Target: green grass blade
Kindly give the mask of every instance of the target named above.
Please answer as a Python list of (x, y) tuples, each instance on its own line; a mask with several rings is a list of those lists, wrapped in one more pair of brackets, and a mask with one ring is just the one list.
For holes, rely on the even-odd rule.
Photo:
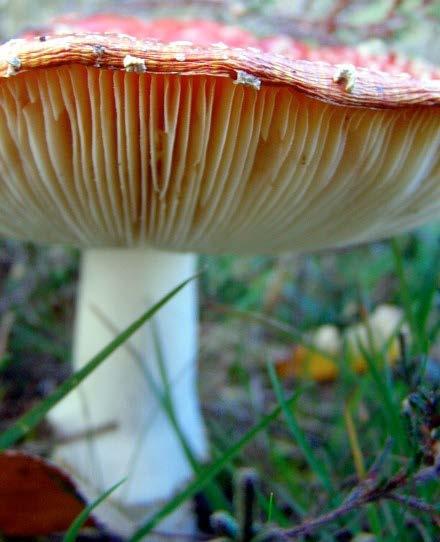
[[(215, 442), (211, 442), (211, 453), (213, 457), (220, 457), (227, 449), (229, 445), (228, 435), (225, 435), (221, 428), (211, 420), (208, 423), (209, 434), (214, 437)], [(279, 525), (283, 525), (287, 528), (290, 524), (290, 522), (283, 512), (275, 506), (274, 501), (272, 508), (272, 515)], [(260, 491), (257, 491), (257, 496), (260, 507), (267, 514), (270, 507), (269, 499)], [(224, 470), (228, 472), (228, 475), (232, 478), (234, 474), (234, 469), (230, 466), (226, 466)], [(237, 459), (241, 459), (245, 464), (247, 461), (246, 453), (240, 453)], [(263, 479), (264, 483), (269, 487), (273, 480)], [(228, 510), (232, 508), (228, 500), (227, 508), (216, 507), (216, 509), (224, 509)], [(297, 503), (296, 502), (292, 504), (292, 508), (298, 511)], [(293, 502), (289, 499), (289, 505)], [(278, 486), (277, 490), (281, 489)]]
[(113, 493), (117, 489), (126, 481), (124, 479), (114, 485), (109, 489), (103, 493), (100, 497), (83, 509), (79, 515), (74, 520), (65, 534), (62, 542), (75, 542), (76, 539), (81, 529), (87, 520), (94, 509), (95, 509)]
[[(175, 510), (184, 502), (203, 489), (227, 464), (239, 454), (243, 447), (247, 445), (255, 436), (269, 425), (274, 420), (278, 417), (282, 410), (280, 406), (278, 406), (256, 424), (237, 442), (233, 445), (216, 461), (201, 471), (195, 480), (191, 483), (180, 493), (167, 502), (146, 524), (136, 531), (129, 542), (136, 542), (140, 540), (154, 529), (161, 521)], [(297, 392), (285, 401), (288, 406), (297, 399), (299, 392)]]
[(294, 327), (276, 319), (268, 317), (263, 314), (256, 312), (243, 310), (232, 307), (224, 306), (221, 305), (216, 307), (218, 311), (240, 319), (253, 321), (261, 324), (271, 329), (280, 335), (296, 343), (300, 344), (308, 348), (311, 352), (319, 354), (333, 360), (336, 364), (339, 360), (334, 356), (316, 346), (313, 341), (308, 338), (306, 333)]
[(421, 336), (419, 327), (416, 316), (411, 292), (405, 275), (403, 256), (399, 245), (396, 239), (391, 239), (391, 248), (394, 261), (395, 270), (399, 283), (399, 290), (405, 313), (412, 335), (414, 341), (420, 353), (425, 352), (425, 347), (423, 339)]
[(273, 511), (274, 507), (274, 494), (275, 493), (271, 492), (269, 498), (268, 508), (267, 513), (267, 523), (270, 523), (272, 520)]
[(297, 421), (285, 398), (283, 390), (272, 363), (268, 363), (267, 366), (270, 379), (276, 396), (284, 415), (288, 427), (300, 449), (301, 449), (307, 462), (312, 470), (330, 495), (334, 496), (335, 492), (329, 475), (325, 467), (323, 462), (319, 461), (300, 426)]
[(370, 393), (375, 392), (384, 407), (382, 410), (389, 434), (387, 435), (392, 435), (397, 443), (401, 451), (408, 451), (408, 444), (404, 427), (400, 414), (400, 409), (398, 400), (393, 392), (393, 389), (383, 372), (386, 371), (386, 360), (381, 352), (376, 352), (375, 356), (358, 340), (358, 347), (367, 364), (372, 380), (375, 384), (375, 387), (370, 387)]
[(422, 281), (423, 286), (417, 294), (417, 304), (416, 317), (421, 333), (426, 333), (429, 316), (434, 306), (439, 287), (440, 269), (440, 249), (433, 259), (429, 272), (426, 272)]
[(184, 281), (165, 296), (128, 327), (96, 355), (80, 370), (70, 377), (62, 384), (49, 396), (25, 414), (14, 424), (0, 435), (0, 451), (4, 450), (16, 443), (19, 439), (23, 437), (33, 428), (42, 421), (46, 414), (60, 401), (72, 391), (98, 367), (122, 344), (127, 340), (145, 323), (172, 298), (190, 282), (195, 279), (196, 275)]
[[(172, 398), (171, 389), (173, 385), (178, 379), (180, 375), (175, 376), (173, 380), (170, 380), (167, 373), (164, 355), (160, 339), (159, 332), (155, 323), (154, 319), (151, 319), (153, 340), (158, 364), (160, 377), (162, 382), (162, 389), (156, 382), (150, 371), (143, 362), (141, 354), (128, 342), (123, 345), (136, 364), (172, 426), (178, 439), (183, 451), (195, 474), (200, 470), (201, 466), (194, 454), (183, 431), (182, 431), (178, 422)], [(206, 489), (206, 493), (211, 505), (216, 509), (228, 509), (230, 505), (228, 501), (214, 480), (211, 486)], [(112, 333), (116, 336), (121, 332), (97, 307), (93, 307), (94, 312), (107, 328)], [(135, 451), (130, 462), (132, 465), (136, 462), (138, 455), (139, 447), (135, 446)]]
[[(201, 470), (201, 465), (194, 453), (179, 423), (172, 395), (172, 386), (173, 382), (170, 381), (166, 366), (164, 355), (158, 329), (153, 318), (152, 323), (152, 332), (160, 378), (161, 378), (163, 392), (161, 397), (162, 407), (168, 418), (172, 426), (183, 451), (195, 475)], [(211, 506), (215, 509), (230, 509), (230, 504), (214, 479), (205, 489), (205, 493)]]

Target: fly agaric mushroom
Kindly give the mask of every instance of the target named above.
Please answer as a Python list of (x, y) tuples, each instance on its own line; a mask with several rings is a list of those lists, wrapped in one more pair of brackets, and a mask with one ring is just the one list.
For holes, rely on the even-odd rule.
[[(71, 23), (74, 33), (13, 40), (0, 47), (0, 231), (3, 235), (40, 242), (70, 244), (84, 248), (74, 350), (74, 367), (79, 367), (147, 307), (195, 271), (194, 253), (276, 253), (290, 250), (307, 251), (376, 239), (406, 230), (437, 216), (440, 208), (440, 83), (427, 68), (423, 78), (411, 63), (406, 74), (391, 74), (396, 64), (392, 57), (374, 60), (382, 71), (367, 69), (371, 57), (351, 54), (349, 66), (336, 49), (322, 52), (331, 62), (320, 61), (319, 53), (291, 42), (292, 55), (271, 52), (280, 41), (258, 41), (245, 32), (235, 31), (233, 47), (227, 44), (232, 29), (209, 22), (210, 34), (199, 33), (201, 22), (139, 24), (132, 33), (127, 22), (109, 24), (108, 28), (136, 36), (96, 33), (91, 20)], [(121, 348), (83, 384), (81, 395), (71, 394), (52, 414), (58, 426), (73, 432), (116, 422), (116, 430), (96, 434), (91, 441), (71, 441), (56, 452), (75, 474), (98, 492), (129, 474), (127, 482), (113, 498), (127, 511), (159, 503), (192, 475), (174, 432), (128, 351)], [(190, 285), (159, 313), (157, 325), (179, 424), (195, 457), (206, 458), (207, 448), (196, 392), (196, 290)], [(157, 376), (157, 350), (149, 328), (130, 344), (142, 357), (142, 363)], [(155, 40), (144, 40), (153, 27)], [(195, 43), (181, 40), (190, 33)]]

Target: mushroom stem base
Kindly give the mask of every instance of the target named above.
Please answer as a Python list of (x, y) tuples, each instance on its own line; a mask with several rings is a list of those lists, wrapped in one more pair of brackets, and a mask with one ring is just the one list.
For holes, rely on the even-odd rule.
[[(192, 282), (167, 303), (155, 317), (115, 352), (51, 413), (51, 420), (61, 438), (54, 452), (54, 459), (63, 466), (78, 480), (84, 480), (83, 488), (87, 495), (99, 494), (125, 477), (125, 482), (110, 498), (121, 511), (152, 506), (167, 499), (190, 479), (193, 471), (175, 429), (176, 423), (193, 457), (201, 461), (207, 456), (207, 448), (197, 391), (197, 307), (196, 283)], [(179, 283), (195, 273), (196, 261), (193, 255), (165, 253), (151, 249), (87, 250), (83, 255), (74, 347), (74, 370), (78, 369), (120, 332)], [(174, 426), (157, 395), (157, 388), (162, 396), (167, 390), (175, 415)]]

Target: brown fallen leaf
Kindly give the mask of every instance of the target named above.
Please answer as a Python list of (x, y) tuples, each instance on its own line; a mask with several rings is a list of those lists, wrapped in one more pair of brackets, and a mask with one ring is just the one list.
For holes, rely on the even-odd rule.
[[(7, 536), (37, 536), (66, 531), (74, 519), (85, 507), (85, 503), (68, 476), (52, 464), (38, 457), (15, 451), (0, 452), (0, 533)], [(86, 524), (90, 527), (96, 527), (94, 520), (90, 517)]]
[(320, 383), (331, 382), (335, 380), (339, 373), (339, 369), (331, 358), (311, 350), (301, 344), (293, 348), (291, 356), (278, 360), (276, 364), (276, 370), (279, 376), (284, 379), (293, 377), (311, 379)]
[[(333, 359), (329, 356), (319, 353), (302, 345), (298, 345), (293, 347), (291, 355), (276, 361), (276, 370), (281, 379), (296, 378), (310, 379), (319, 383), (325, 383), (335, 381), (339, 375), (340, 369)], [(351, 368), (357, 374), (364, 374), (368, 369), (368, 364), (366, 359), (359, 353), (351, 358)], [(398, 359), (399, 351), (398, 340), (394, 340), (391, 344), (387, 352), (387, 360), (390, 365), (394, 365)]]

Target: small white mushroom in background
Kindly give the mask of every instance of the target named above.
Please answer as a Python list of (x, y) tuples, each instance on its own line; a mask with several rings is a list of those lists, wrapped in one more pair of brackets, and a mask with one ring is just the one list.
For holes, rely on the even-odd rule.
[(296, 345), (288, 355), (279, 358), (276, 364), (277, 373), (283, 378), (304, 378), (323, 383), (333, 382), (339, 375), (344, 354), (348, 354), (348, 361), (351, 370), (359, 374), (369, 370), (366, 355), (376, 352), (381, 352), (388, 363), (392, 365), (398, 360), (401, 354), (397, 333), (401, 331), (408, 332), (408, 327), (404, 320), (404, 314), (400, 308), (389, 305), (380, 305), (363, 321), (349, 326), (341, 332), (335, 325), (323, 325), (307, 334), (307, 345)]
[(395, 334), (403, 320), (403, 311), (397, 307), (389, 305), (381, 305), (371, 313), (366, 322), (362, 322), (349, 327), (346, 333), (346, 337), (350, 347), (354, 350), (358, 351), (359, 347), (364, 348), (368, 351), (372, 348), (379, 349), (383, 347), (387, 340)]
[(400, 355), (399, 346), (397, 336), (398, 332), (408, 332), (408, 326), (404, 321), (404, 314), (401, 308), (390, 305), (382, 304), (373, 311), (366, 321), (351, 326), (345, 331), (345, 336), (350, 355), (357, 360), (356, 369), (360, 371), (366, 370), (368, 366), (363, 354), (363, 352), (383, 352), (390, 362), (394, 363)]
[[(358, 70), (355, 82), (348, 73), (337, 76), (347, 85), (344, 93), (333, 83), (335, 65), (271, 53), (268, 44), (240, 30), (210, 22), (143, 23), (126, 17), (121, 24), (107, 15), (101, 17), (117, 35), (94, 33), (93, 17), (85, 21), (64, 20), (64, 30), (73, 34), (18, 40), (0, 47), (0, 234), (36, 242), (74, 245), (83, 249), (73, 356), (77, 370), (122, 329), (197, 269), (195, 253), (273, 254), (285, 251), (304, 252), (383, 238), (414, 227), (440, 215), (440, 80), (387, 74), (387, 58), (380, 62), (382, 72)], [(127, 482), (106, 502), (112, 513), (104, 518), (112, 528), (126, 534), (191, 478), (192, 470), (173, 429), (143, 376), (147, 369), (159, 383), (158, 354), (151, 327), (145, 328), (86, 380), (79, 393), (70, 394), (50, 416), (58, 430), (72, 433), (116, 423), (116, 430), (98, 433), (90, 440), (70, 441), (58, 447), (54, 456), (79, 479), (90, 496), (96, 495), (128, 475)], [(197, 393), (197, 291), (192, 283), (161, 310), (155, 321), (178, 423), (195, 457), (202, 461), (209, 456)], [(145, 38), (150, 35), (165, 42), (199, 39), (189, 58), (163, 54), (168, 45), (128, 38), (123, 33)], [(316, 59), (317, 53), (297, 44), (293, 50)], [(258, 46), (262, 53), (246, 48)]]
[(337, 327), (333, 325), (328, 324), (321, 326), (312, 333), (310, 339), (311, 343), (322, 352), (334, 357), (341, 355), (342, 345), (342, 341), (340, 333)]

